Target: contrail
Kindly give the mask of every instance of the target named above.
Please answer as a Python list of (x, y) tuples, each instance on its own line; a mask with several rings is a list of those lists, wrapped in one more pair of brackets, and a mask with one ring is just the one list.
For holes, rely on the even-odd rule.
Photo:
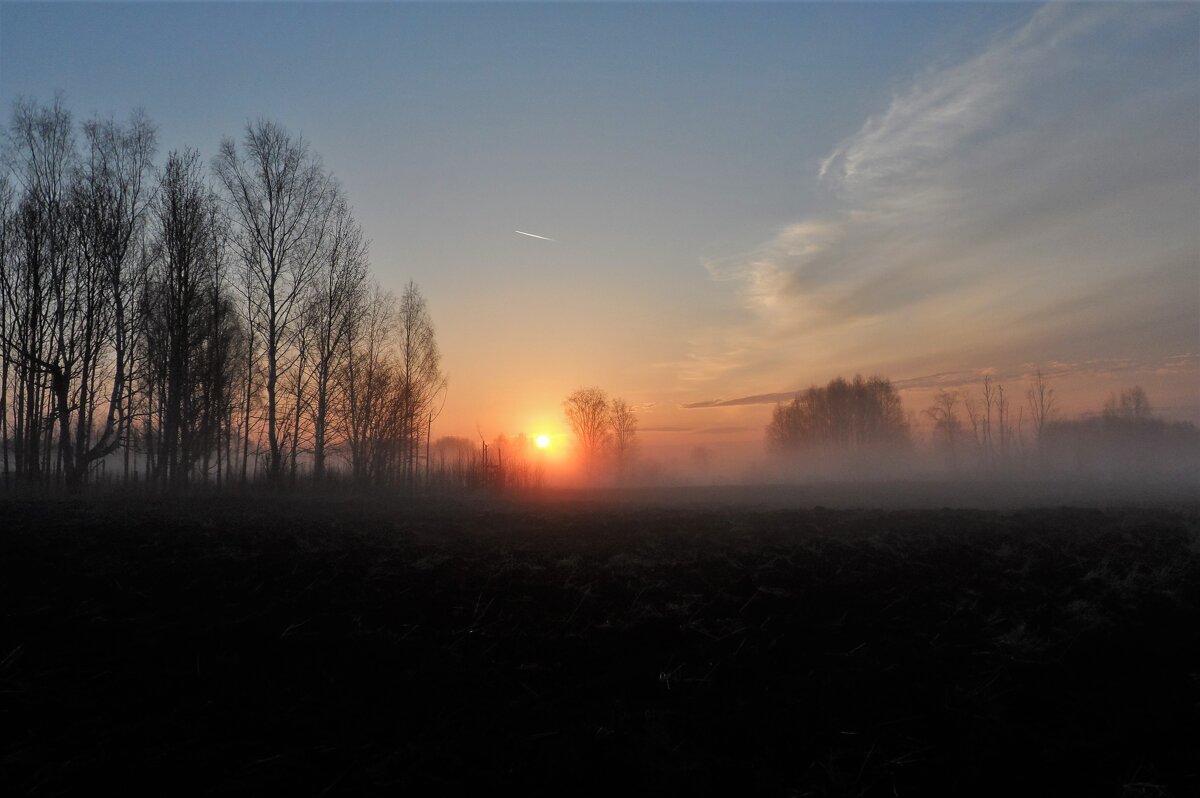
[(519, 234), (537, 239), (548, 241), (555, 241), (555, 239), (549, 238), (544, 236), (533, 234), (518, 230), (513, 231)]

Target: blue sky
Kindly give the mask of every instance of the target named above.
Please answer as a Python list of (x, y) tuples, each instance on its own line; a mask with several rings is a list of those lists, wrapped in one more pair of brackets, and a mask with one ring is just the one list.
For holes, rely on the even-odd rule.
[[(62, 90), (76, 115), (123, 114), (141, 105), (159, 125), (162, 150), (192, 145), (210, 157), (222, 136), (237, 135), (248, 118), (270, 117), (305, 135), (345, 186), (371, 241), (375, 274), (389, 288), (415, 278), (430, 299), (452, 385), (446, 432), (513, 432), (554, 423), (562, 395), (581, 384), (600, 384), (644, 407), (646, 426), (736, 430), (757, 441), (767, 407), (682, 410), (680, 405), (795, 389), (845, 372), (879, 372), (909, 383), (914, 403), (938, 380), (969, 380), (988, 370), (1018, 382), (1031, 364), (1055, 364), (1079, 404), (1126, 381), (1141, 381), (1160, 404), (1186, 408), (1200, 392), (1200, 246), (1192, 227), (1200, 209), (1200, 12), (1195, 6), (1036, 6), (1020, 4), (523, 5), (169, 4), (32, 5), (0, 4), (0, 102)], [(555, 238), (547, 243), (515, 235), (515, 228)]]

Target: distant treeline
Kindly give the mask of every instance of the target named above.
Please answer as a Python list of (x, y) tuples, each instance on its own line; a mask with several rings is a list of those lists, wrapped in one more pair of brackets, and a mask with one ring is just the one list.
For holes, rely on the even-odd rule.
[(910, 441), (909, 425), (905, 418), (900, 398), (890, 381), (876, 376), (866, 380), (857, 375), (852, 382), (839, 377), (822, 387), (815, 386), (803, 391), (789, 403), (777, 405), (766, 431), (769, 449), (778, 452), (805, 450), (843, 450), (856, 451), (906, 447)]
[[(576, 389), (563, 400), (563, 409), (574, 438), (574, 451), (582, 476), (588, 481), (601, 482), (613, 479), (620, 485), (639, 477), (634, 471), (639, 448), (637, 415), (627, 401), (618, 397), (611, 398), (599, 386)], [(512, 437), (501, 435), (489, 443), (481, 438), (478, 445), (463, 437), (447, 436), (433, 442), (431, 459), (433, 476), (430, 486), (442, 488), (465, 487), (486, 487), (496, 489), (525, 489), (542, 487), (546, 473), (546, 452), (539, 447), (537, 439), (522, 433)]]
[(343, 190), (302, 138), (267, 120), (248, 124), (239, 142), (227, 137), (208, 162), (192, 149), (172, 150), (159, 160), (155, 127), (141, 111), (122, 121), (100, 117), (77, 124), (59, 97), (48, 105), (19, 99), (4, 135), (0, 191), (0, 469), (5, 483), (57, 483), (75, 487), (89, 481), (134, 480), (172, 486), (201, 482), (219, 485), (340, 478), (360, 484), (415, 487), (429, 477), (429, 432), (446, 390), (430, 315), (419, 289), (411, 281), (399, 299), (381, 290), (370, 278), (368, 246)]
[[(939, 390), (923, 414), (933, 425), (929, 442), (933, 461), (954, 473), (1019, 474), (1032, 470), (1077, 475), (1132, 477), (1185, 473), (1200, 466), (1200, 430), (1194, 424), (1156, 419), (1144, 390), (1136, 385), (1110, 397), (1098, 415), (1076, 419), (1059, 418), (1056, 393), (1040, 370), (1033, 374), (1023, 396), (1014, 409), (1011, 393), (987, 375), (975, 388)], [(888, 379), (856, 376), (852, 381), (839, 377), (824, 386), (812, 386), (790, 401), (776, 406), (765, 432), (768, 450), (814, 469), (855, 466), (860, 472), (880, 464), (888, 471), (916, 461), (912, 419), (905, 414), (898, 392)]]
[(539, 455), (535, 442), (523, 433), (512, 437), (500, 434), (489, 443), (484, 439), (476, 443), (467, 438), (458, 436), (444, 436), (433, 441), (430, 456), (430, 488), (443, 491), (460, 489), (521, 490), (543, 487), (546, 474), (544, 458)]
[(1110, 398), (1099, 416), (1076, 420), (1052, 420), (1046, 425), (1041, 441), (1041, 456), (1045, 458), (1045, 466), (1057, 471), (1120, 476), (1135, 474), (1152, 476), (1180, 473), (1190, 476), (1192, 481), (1200, 482), (1200, 430), (1192, 423), (1167, 421), (1152, 416), (1150, 404), (1141, 388), (1135, 387)]

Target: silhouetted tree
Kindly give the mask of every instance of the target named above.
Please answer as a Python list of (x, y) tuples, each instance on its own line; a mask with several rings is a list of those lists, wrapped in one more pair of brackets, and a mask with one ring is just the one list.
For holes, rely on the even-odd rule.
[(246, 330), (235, 300), (225, 282), (223, 273), (220, 269), (209, 284), (209, 295), (204, 305), (202, 345), (198, 354), (199, 390), (197, 402), (201, 410), (199, 444), (202, 476), (207, 480), (210, 468), (210, 457), (216, 460), (216, 481), (219, 486), (230, 479), (233, 465), (232, 450), (234, 419), (238, 401), (238, 391), (246, 358), (245, 349), (247, 342)]
[(94, 119), (83, 126), (87, 151), (79, 155), (70, 114), (58, 96), (48, 108), (23, 99), (16, 103), (5, 150), (5, 163), (23, 193), (12, 234), (18, 239), (16, 257), (10, 245), (2, 286), (8, 322), (0, 339), (23, 387), (16, 427), (18, 471), (35, 478), (51, 467), (50, 442), (57, 432), (54, 472), (71, 485), (81, 484), (92, 465), (122, 445), (129, 420), (123, 412), (131, 349), (129, 306), (137, 282), (130, 256), (140, 232), (148, 195), (144, 185), (155, 147), (154, 129), (143, 115), (136, 112), (127, 125)]
[(385, 460), (389, 426), (388, 413), (388, 399), (394, 383), (394, 361), (388, 348), (388, 342), (396, 321), (394, 297), (375, 286), (372, 292), (354, 309), (347, 335), (349, 350), (346, 361), (337, 374), (342, 405), (339, 416), (343, 436), (347, 444), (352, 477), (360, 486), (383, 478), (380, 472)]
[(446, 387), (426, 300), (410, 282), (401, 301), (367, 291), (367, 246), (344, 196), (304, 141), (270, 121), (248, 124), (241, 145), (226, 139), (212, 165), (223, 194), (213, 193), (199, 156), (191, 150), (169, 153), (158, 180), (152, 180), (155, 129), (139, 111), (126, 124), (97, 118), (77, 128), (59, 96), (48, 106), (20, 99), (5, 132), (0, 179), (0, 463), (6, 485), (12, 475), (78, 484), (109, 455), (123, 447), (126, 479), (144, 473), (168, 486), (182, 486), (197, 476), (226, 483), (238, 472), (245, 483), (265, 450), (265, 475), (278, 482), (285, 465), (294, 479), (310, 450), (315, 476), (322, 479), (331, 447), (346, 451), (356, 478), (417, 486), (423, 444), (426, 478), (431, 470), (429, 435)]
[(431, 317), (424, 299), (415, 283), (410, 280), (399, 303), (397, 330), (397, 375), (401, 417), (400, 434), (401, 478), (410, 489), (416, 489), (421, 442), (426, 439), (437, 409), (436, 404), (446, 385), (446, 380), (440, 369), (440, 354), (436, 341)]
[(3, 287), (11, 322), (2, 342), (15, 368), (18, 387), (14, 435), (17, 473), (35, 480), (51, 467), (52, 425), (57, 421), (60, 433), (59, 468), (64, 457), (74, 455), (70, 443), (70, 412), (69, 381), (75, 367), (74, 304), (72, 269), (77, 261), (70, 245), (71, 226), (69, 222), (71, 179), (78, 163), (71, 117), (58, 95), (49, 108), (23, 99), (15, 102), (3, 159), (21, 194), (13, 219), (11, 253)]
[(994, 438), (992, 424), (997, 397), (996, 388), (992, 382), (990, 375), (984, 375), (981, 393), (983, 400), (983, 413), (981, 429), (981, 450), (985, 464), (989, 466), (993, 463), (995, 451), (993, 442)]
[(290, 381), (289, 404), (282, 415), (289, 421), (281, 433), (280, 446), (287, 451), (287, 459), (289, 479), (294, 483), (298, 475), (300, 444), (307, 437), (309, 430), (302, 422), (310, 412), (310, 390), (313, 381), (312, 356), (312, 342), (314, 327), (310, 319), (302, 318), (294, 329), (291, 341), (292, 362), (290, 369), (285, 373)]
[(608, 398), (604, 391), (596, 387), (577, 389), (564, 400), (564, 412), (575, 435), (585, 473), (590, 476), (594, 474), (597, 467), (599, 458), (611, 434)]
[[(123, 399), (131, 388), (133, 359), (138, 320), (132, 316), (139, 292), (145, 278), (147, 262), (137, 245), (144, 232), (146, 212), (154, 195), (150, 182), (152, 162), (156, 149), (156, 129), (139, 109), (124, 126), (111, 120), (93, 120), (83, 125), (87, 147), (80, 175), (76, 201), (83, 217), (80, 250), (91, 255), (98, 275), (97, 296), (92, 304), (97, 319), (104, 319), (105, 326), (92, 331), (105, 341), (89, 353), (88, 379), (81, 384), (78, 403), (80, 413), (76, 438), (76, 481), (82, 479), (93, 462), (105, 457), (127, 442), (133, 419)], [(103, 368), (108, 371), (108, 390), (102, 397), (89, 383)], [(101, 400), (105, 406), (103, 425), (95, 430), (95, 415)]]
[(935, 394), (933, 405), (926, 409), (925, 413), (933, 422), (934, 441), (945, 451), (951, 466), (957, 463), (958, 446), (962, 431), (962, 424), (957, 412), (960, 397), (957, 391), (942, 389)]
[(368, 277), (367, 244), (346, 200), (338, 191), (336, 197), (324, 249), (321, 254), (321, 266), (310, 302), (307, 322), (314, 330), (312, 347), (315, 395), (313, 405), (313, 477), (319, 482), (325, 475), (331, 411), (335, 404), (336, 374), (348, 357), (352, 314), (363, 302)]
[(10, 389), (10, 376), (13, 364), (10, 347), (4, 342), (19, 339), (17, 319), (18, 315), (10, 306), (6, 288), (9, 284), (10, 257), (16, 257), (13, 248), (15, 219), (13, 215), (15, 193), (7, 174), (0, 173), (0, 464), (3, 468), (5, 487), (9, 486), (12, 477), (10, 443), (13, 425), (17, 419), (10, 416)]
[(611, 444), (618, 478), (625, 478), (635, 456), (637, 445), (637, 416), (624, 399), (614, 398), (611, 403), (609, 413), (611, 432)]
[(241, 294), (238, 304), (245, 324), (246, 345), (242, 348), (241, 381), (239, 394), (240, 416), (238, 435), (240, 453), (240, 483), (245, 485), (249, 479), (250, 442), (256, 426), (256, 419), (253, 413), (261, 384), (260, 363), (261, 338), (255, 334), (260, 327), (262, 308), (252, 275), (252, 265), (243, 258), (239, 258), (242, 278), (234, 283)]
[(155, 476), (176, 487), (187, 482), (199, 448), (197, 439), (207, 379), (224, 373), (221, 367), (203, 362), (203, 356), (215, 342), (208, 338), (216, 333), (210, 316), (221, 311), (222, 297), (215, 295), (223, 271), (215, 199), (208, 186), (199, 154), (191, 150), (170, 153), (163, 171), (159, 195), (154, 207), (156, 251), (143, 308), (148, 320), (146, 347), (151, 362), (147, 372), (149, 390), (157, 388), (161, 396)]
[(9, 440), (10, 431), (9, 410), (9, 384), (10, 362), (9, 347), (3, 343), (11, 334), (9, 323), (10, 315), (4, 291), (7, 275), (9, 253), (10, 229), (10, 216), (14, 192), (6, 174), (0, 174), (0, 467), (3, 471), (4, 486), (8, 487), (10, 483), (10, 463)]
[[(978, 463), (981, 468), (993, 469), (1019, 455), (1023, 449), (1022, 427), (1024, 419), (1024, 407), (1020, 406), (1015, 423), (1011, 414), (1011, 401), (1003, 385), (993, 381), (990, 374), (984, 376), (977, 395), (967, 391), (963, 398), (963, 405), (967, 413)], [(1050, 412), (1052, 396), (1052, 391), (1044, 396), (1046, 413)], [(1027, 390), (1027, 403), (1030, 394)]]
[(888, 380), (879, 377), (863, 378), (857, 375), (851, 383), (839, 377), (824, 387), (812, 386), (790, 402), (777, 405), (766, 430), (768, 446), (772, 451), (785, 452), (824, 448), (834, 450), (853, 451), (908, 444), (909, 429), (898, 393)]
[(269, 454), (268, 474), (276, 481), (282, 473), (283, 453), (278, 405), (279, 376), (293, 365), (294, 353), (290, 352), (305, 306), (304, 301), (319, 270), (332, 208), (330, 182), (318, 158), (310, 152), (307, 141), (293, 136), (276, 123), (260, 121), (247, 125), (241, 151), (232, 139), (225, 139), (213, 164), (224, 189), (228, 216), (241, 230), (231, 238), (245, 265), (249, 286), (259, 307), (252, 320), (259, 327), (266, 364), (266, 405)]
[(1038, 369), (1035, 374), (1034, 381), (1026, 393), (1026, 397), (1036, 438), (1039, 445), (1046, 425), (1052, 419), (1055, 412), (1056, 397), (1054, 389), (1048, 385), (1046, 378), (1041, 369)]

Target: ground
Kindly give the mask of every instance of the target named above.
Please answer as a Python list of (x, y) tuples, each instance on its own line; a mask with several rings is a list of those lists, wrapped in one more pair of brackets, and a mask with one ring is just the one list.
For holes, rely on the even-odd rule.
[(458, 794), (514, 788), (526, 794), (966, 795), (1200, 795), (1200, 513), (1195, 507), (870, 510), (594, 501), (583, 495), (411, 502), (309, 496), (9, 498), (0, 497), (0, 778), (9, 795), (122, 792), (318, 795)]

